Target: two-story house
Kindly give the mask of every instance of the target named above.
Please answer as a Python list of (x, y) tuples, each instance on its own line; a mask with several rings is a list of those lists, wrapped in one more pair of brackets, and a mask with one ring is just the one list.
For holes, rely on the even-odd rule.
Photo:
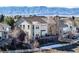
[(47, 22), (46, 22), (42, 19), (45, 17), (37, 16), (33, 16), (29, 17), (23, 17), (18, 20), (15, 25), (18, 27), (19, 27), (25, 32), (29, 39), (35, 39), (35, 37), (36, 37), (39, 36), (37, 37), (44, 36), (48, 33), (48, 27)]
[(0, 40), (7, 39), (9, 38), (9, 32), (11, 31), (11, 27), (10, 26), (6, 24), (0, 23)]

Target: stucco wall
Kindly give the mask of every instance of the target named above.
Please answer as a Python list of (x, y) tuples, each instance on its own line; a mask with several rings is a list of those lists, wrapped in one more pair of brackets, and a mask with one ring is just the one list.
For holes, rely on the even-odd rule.
[[(48, 32), (47, 28), (48, 30), (47, 24), (34, 24), (34, 36), (35, 38), (36, 34), (39, 34), (39, 36), (43, 36), (48, 33)], [(45, 30), (42, 35), (41, 31), (44, 30)], [(40, 29), (36, 29), (37, 25), (39, 28)]]
[[(32, 34), (31, 29), (31, 23), (30, 25), (29, 23), (25, 21), (23, 22), (18, 26), (27, 34), (28, 34), (28, 38), (31, 39)], [(23, 25), (25, 25), (25, 28), (23, 28)], [(28, 26), (29, 24), (29, 29), (28, 30)], [(22, 25), (22, 27), (19, 26)]]

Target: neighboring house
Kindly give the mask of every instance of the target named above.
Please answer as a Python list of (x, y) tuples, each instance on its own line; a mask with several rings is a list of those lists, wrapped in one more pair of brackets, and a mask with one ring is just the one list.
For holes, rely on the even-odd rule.
[(75, 25), (74, 27), (74, 22), (72, 18), (68, 17), (64, 18), (60, 18), (60, 32), (63, 36), (64, 37), (67, 35), (69, 35), (69, 33), (76, 33), (77, 31)]
[(53, 16), (47, 16), (49, 17), (45, 18), (46, 23), (47, 21), (48, 27), (48, 34), (51, 35), (56, 35), (58, 32), (58, 21), (59, 17)]
[(68, 23), (64, 23), (63, 25), (63, 29), (64, 33), (66, 33), (70, 31), (76, 31), (76, 27), (75, 27), (72, 25)]
[[(29, 17), (23, 17), (18, 20), (15, 24), (15, 25), (19, 27), (25, 32), (29, 39), (35, 39), (35, 37), (36, 37), (39, 36), (37, 37), (44, 36), (48, 33), (48, 27), (47, 23), (42, 19), (45, 17), (41, 16), (31, 16)], [(28, 33), (28, 34), (27, 35), (27, 33)]]
[(11, 27), (10, 26), (6, 24), (0, 23), (0, 40), (7, 39), (9, 38), (9, 33), (11, 29)]

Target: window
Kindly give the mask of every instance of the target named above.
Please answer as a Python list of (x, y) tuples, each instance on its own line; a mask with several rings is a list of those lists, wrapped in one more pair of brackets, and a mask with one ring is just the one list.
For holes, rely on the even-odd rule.
[(22, 25), (20, 25), (20, 28), (22, 28)]
[(43, 31), (47, 31), (45, 30), (40, 30)]
[(23, 29), (25, 29), (25, 25), (23, 25)]
[(36, 29), (39, 29), (39, 26), (36, 26)]
[(33, 24), (32, 29), (34, 29), (34, 25)]
[(69, 27), (72, 29), (72, 26)]
[(4, 27), (3, 28), (4, 30)]
[(4, 37), (7, 38), (6, 34)]
[(65, 25), (62, 26), (67, 27), (69, 26), (65, 24)]
[(7, 34), (7, 32), (4, 32), (4, 34)]
[(39, 37), (39, 34), (36, 34), (36, 37)]
[(29, 26), (28, 24), (28, 28), (29, 30)]
[(1, 40), (1, 36), (0, 38)]

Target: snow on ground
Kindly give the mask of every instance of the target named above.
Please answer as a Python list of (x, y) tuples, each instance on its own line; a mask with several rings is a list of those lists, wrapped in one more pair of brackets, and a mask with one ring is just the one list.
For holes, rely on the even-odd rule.
[(41, 49), (47, 49), (56, 48), (66, 46), (70, 44), (54, 44), (56, 45), (52, 45), (41, 47)]

